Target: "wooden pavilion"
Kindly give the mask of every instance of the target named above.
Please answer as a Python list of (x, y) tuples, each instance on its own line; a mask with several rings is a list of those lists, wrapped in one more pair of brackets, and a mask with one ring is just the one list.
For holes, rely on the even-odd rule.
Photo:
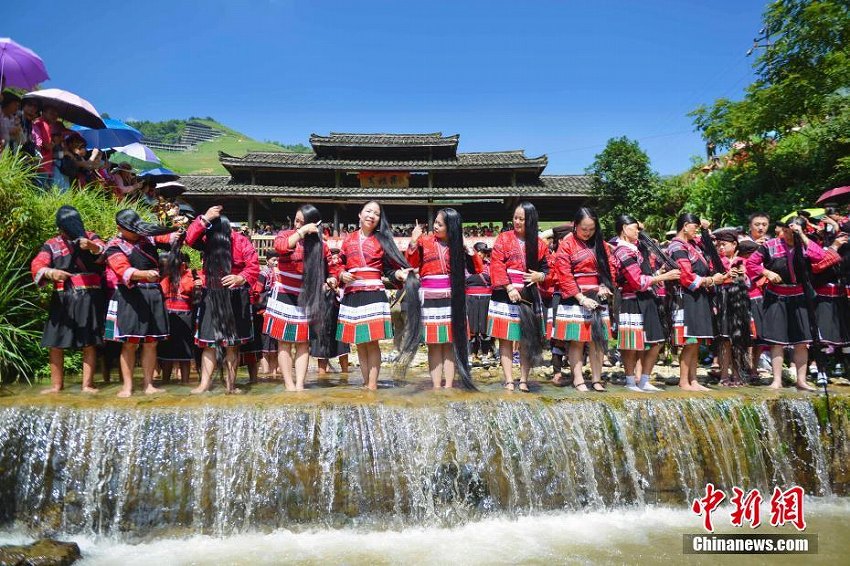
[(558, 221), (571, 219), (576, 208), (591, 201), (591, 181), (587, 175), (543, 175), (548, 157), (527, 157), (522, 150), (491, 152), (457, 153), (459, 135), (425, 134), (370, 134), (332, 133), (326, 136), (311, 134), (312, 153), (270, 152), (250, 152), (240, 158), (220, 152), (220, 161), (230, 176), (187, 176), (180, 180), (188, 187), (184, 198), (200, 212), (212, 204), (223, 204), (229, 217), (236, 221), (246, 221), (253, 227), (256, 219), (273, 222), (286, 222), (303, 202), (318, 207), (326, 221), (333, 220), (335, 230), (342, 224), (356, 224), (358, 211), (366, 200), (375, 199), (387, 206), (387, 214), (393, 223), (432, 220), (437, 209), (449, 206), (458, 209), (466, 222), (501, 223), (509, 221), (514, 207), (520, 200), (529, 200), (537, 206), (541, 220)]

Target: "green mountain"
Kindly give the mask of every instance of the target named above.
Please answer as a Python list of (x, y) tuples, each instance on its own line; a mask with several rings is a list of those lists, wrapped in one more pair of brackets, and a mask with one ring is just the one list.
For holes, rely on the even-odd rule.
[[(204, 124), (223, 133), (223, 135), (213, 140), (199, 144), (191, 151), (181, 152), (154, 150), (164, 166), (180, 174), (191, 175), (224, 175), (228, 173), (219, 162), (218, 155), (219, 151), (238, 156), (250, 151), (292, 152), (309, 153), (311, 149), (303, 144), (287, 145), (272, 141), (260, 142), (225, 126), (210, 118), (191, 118), (187, 120), (171, 120), (159, 122), (140, 121), (127, 123), (138, 129), (147, 137), (160, 140), (165, 143), (177, 143), (188, 121)], [(134, 166), (139, 167), (144, 163), (131, 160)]]

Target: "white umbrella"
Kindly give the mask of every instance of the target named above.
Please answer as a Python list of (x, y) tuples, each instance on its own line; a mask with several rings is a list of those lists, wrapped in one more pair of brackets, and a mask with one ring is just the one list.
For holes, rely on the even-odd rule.
[(79, 125), (95, 129), (101, 129), (107, 127), (99, 113), (90, 102), (73, 93), (59, 89), (44, 89), (24, 94), (24, 100), (31, 99), (39, 101), (45, 106), (49, 105), (56, 108), (61, 118)]
[(116, 151), (139, 160), (159, 164), (161, 161), (150, 148), (143, 144), (138, 142), (137, 142), (124, 146), (114, 148)]

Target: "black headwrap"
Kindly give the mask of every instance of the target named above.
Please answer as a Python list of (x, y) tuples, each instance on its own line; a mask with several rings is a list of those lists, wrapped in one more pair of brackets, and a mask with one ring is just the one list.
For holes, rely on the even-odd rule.
[(135, 210), (129, 209), (123, 209), (116, 214), (116, 222), (119, 227), (139, 235), (146, 236), (153, 236), (165, 234), (176, 231), (177, 227), (169, 227), (149, 222), (143, 220)]
[(72, 240), (76, 240), (85, 236), (85, 230), (83, 222), (78, 210), (74, 207), (69, 205), (64, 205), (57, 210), (56, 215), (56, 226)]

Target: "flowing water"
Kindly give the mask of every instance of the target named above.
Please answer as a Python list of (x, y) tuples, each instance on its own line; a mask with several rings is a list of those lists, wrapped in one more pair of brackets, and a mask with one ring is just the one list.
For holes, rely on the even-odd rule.
[[(700, 533), (700, 519), (685, 509), (710, 481), (723, 490), (801, 486), (818, 501), (809, 511), (831, 541), (839, 536), (835, 521), (848, 525), (850, 480), (850, 401), (834, 395), (829, 409), (817, 397), (684, 396), (580, 398), (473, 395), (443, 395), (425, 402), (379, 396), (370, 402), (314, 397), (295, 403), (245, 401), (177, 406), (141, 402), (129, 407), (107, 402), (95, 408), (43, 403), (0, 405), (0, 519), (10, 533), (59, 534), (81, 541), (91, 563), (125, 562), (133, 551), (162, 564), (199, 562), (268, 563), (288, 560), (366, 562), (483, 562), (617, 560), (640, 556), (681, 560), (681, 533)], [(849, 552), (845, 547), (824, 547), (830, 552)]]

